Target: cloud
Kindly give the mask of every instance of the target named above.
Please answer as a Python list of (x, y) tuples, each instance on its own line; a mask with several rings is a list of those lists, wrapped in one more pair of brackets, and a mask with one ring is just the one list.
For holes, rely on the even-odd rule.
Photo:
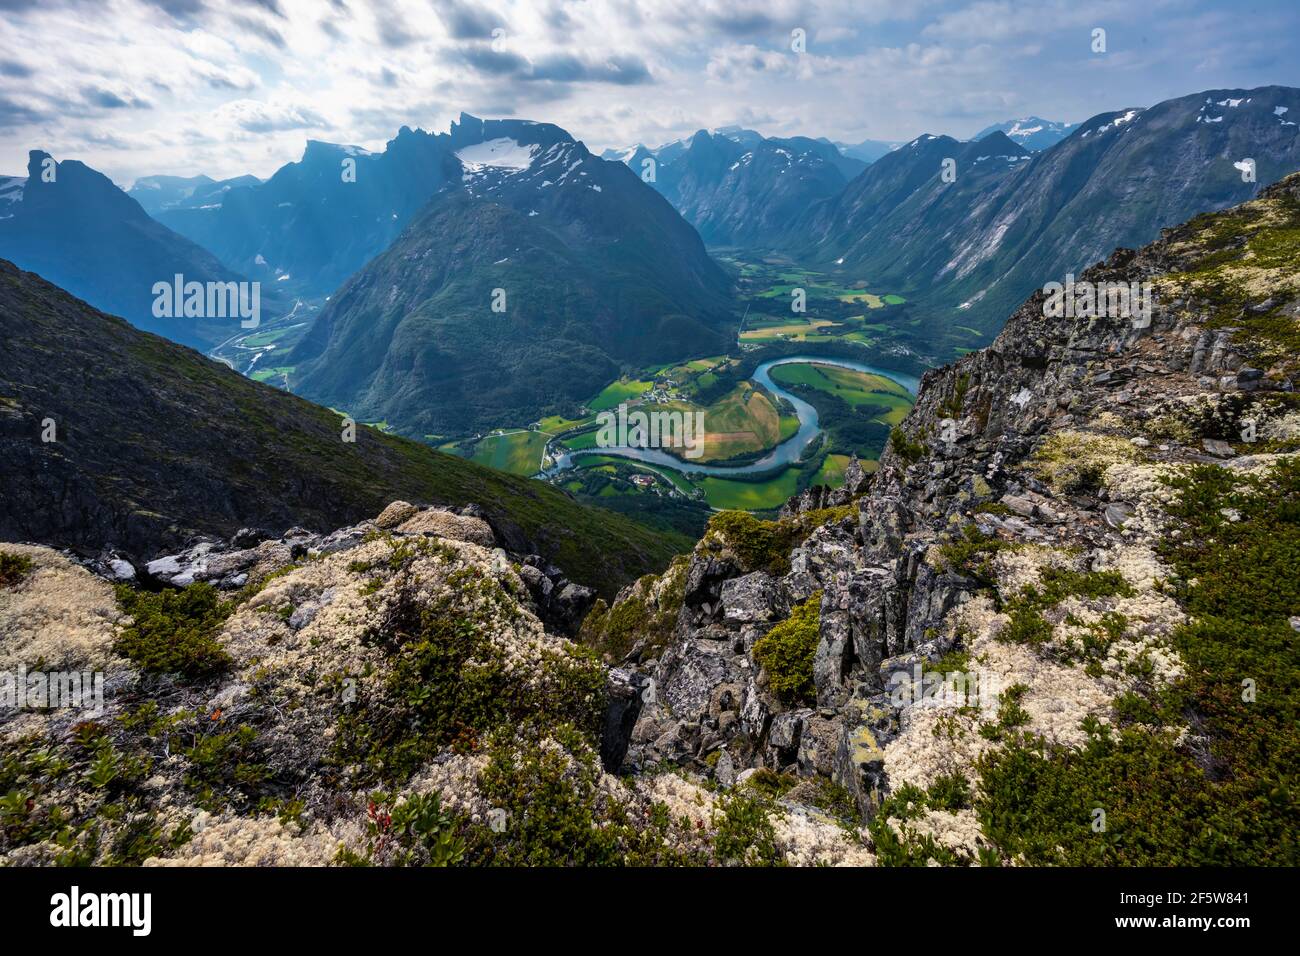
[(151, 104), (128, 91), (122, 94), (110, 90), (92, 86), (82, 87), (81, 94), (85, 102), (90, 105), (112, 110), (119, 109), (151, 109)]
[[(822, 136), (842, 141), (907, 140), (922, 132), (963, 135), (1027, 112), (1066, 122), (1207, 88), (1300, 84), (1292, 37), (1300, 30), (1300, 11), (1292, 0), (1253, 0), (1247, 17), (1224, 0), (871, 0), (111, 0), (0, 0), (0, 169), (21, 168), (31, 140), (94, 164), (98, 154), (128, 177), (153, 173), (266, 174), (300, 154), (305, 135), (380, 149), (402, 124), (440, 130), (463, 109), (481, 115), (514, 115), (561, 124), (593, 148), (671, 141), (697, 130), (740, 123), (768, 134)], [(1103, 57), (1088, 53), (1089, 30), (1105, 26), (1111, 50)], [(807, 53), (790, 51), (790, 30), (806, 29)]]
[(224, 104), (216, 113), (215, 118), (220, 125), (229, 124), (247, 132), (260, 133), (294, 130), (328, 128), (329, 124), (322, 115), (310, 108), (299, 104), (269, 103), (248, 99), (243, 99)]
[(446, 30), (449, 37), (453, 39), (477, 39), (490, 38), (494, 29), (505, 27), (504, 19), (482, 4), (473, 4), (459, 0), (431, 0), (431, 4)]

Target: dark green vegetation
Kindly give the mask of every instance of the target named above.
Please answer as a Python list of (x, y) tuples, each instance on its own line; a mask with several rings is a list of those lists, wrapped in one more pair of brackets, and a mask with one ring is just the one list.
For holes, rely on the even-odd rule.
[(0, 552), (0, 588), (12, 587), (24, 578), (31, 571), (33, 563), (29, 557), (8, 552)]
[(794, 608), (789, 618), (775, 626), (754, 644), (753, 657), (762, 666), (768, 677), (770, 687), (777, 696), (788, 703), (805, 703), (815, 699), (815, 687), (813, 677), (813, 664), (819, 638), (821, 592), (817, 591), (805, 601)]
[[(258, 526), (277, 533), (295, 525), (326, 531), (378, 514), (388, 502), (400, 498), (423, 504), (480, 504), (498, 528), (518, 532), (575, 579), (608, 593), (663, 565), (686, 541), (650, 530), (616, 514), (579, 505), (555, 487), (494, 471), (368, 427), (356, 427), (355, 442), (344, 441), (342, 420), (328, 410), (247, 379), (182, 347), (131, 328), (126, 322), (94, 310), (37, 277), (0, 262), (0, 455), (0, 537), (97, 550), (111, 543), (146, 559), (200, 531), (228, 536), (244, 526)], [(55, 421), (57, 441), (40, 441), (45, 418)]]
[[(1239, 475), (1215, 466), (1197, 466), (1170, 482), (1177, 496), (1168, 510), (1180, 534), (1166, 536), (1162, 556), (1179, 574), (1172, 591), (1190, 617), (1174, 634), (1174, 644), (1186, 666), (1186, 675), (1169, 690), (1121, 697), (1115, 729), (1090, 721), (1088, 743), (1080, 752), (1050, 748), (1036, 738), (1022, 736), (1004, 750), (992, 752), (981, 761), (983, 798), (975, 806), (984, 830), (1002, 854), (1019, 856), (1030, 863), (1156, 865), (1296, 865), (1300, 859), (1294, 831), (1300, 803), (1300, 653), (1289, 618), (1300, 613), (1300, 578), (1293, 572), (1300, 557), (1300, 463), (1286, 459), (1263, 475)], [(1114, 583), (1094, 578), (1083, 586), (1092, 593), (1113, 592)], [(1181, 745), (1170, 728), (1189, 724), (1197, 735)], [(1105, 812), (1105, 830), (1094, 830), (1097, 808)], [(1071, 582), (1045, 583), (1045, 593)], [(1241, 516), (1231, 521), (1223, 509)]]
[(455, 591), (429, 604), (412, 588), (403, 590), (381, 623), (369, 630), (362, 640), (383, 648), (391, 663), (380, 695), (364, 700), (341, 717), (334, 752), (339, 764), (360, 766), (365, 782), (400, 782), (447, 745), (470, 751), (497, 730), (539, 722), (570, 724), (592, 741), (597, 741), (605, 704), (605, 671), (593, 654), (575, 646), (548, 656), (540, 672), (526, 684), (508, 670), (505, 652), (490, 640), (487, 624), (465, 608), (477, 600), (480, 613), (490, 605), (507, 614), (512, 605), (497, 586), (472, 568), (455, 572), (449, 582)]
[(116, 589), (118, 602), (124, 611), (132, 616), (132, 623), (121, 630), (117, 639), (116, 650), (134, 662), (146, 673), (173, 674), (188, 680), (202, 679), (218, 673), (228, 665), (229, 658), (214, 635), (232, 609), (230, 604), (221, 600), (215, 588), (205, 583), (197, 583), (180, 590), (168, 589), (157, 592), (140, 591), (121, 584)]
[(710, 521), (708, 530), (738, 558), (745, 572), (760, 570), (779, 576), (789, 572), (789, 553), (807, 538), (816, 528), (833, 521), (841, 521), (857, 513), (851, 505), (810, 511), (776, 521), (765, 521), (743, 511), (726, 511), (717, 513)]
[(604, 600), (598, 600), (581, 624), (580, 640), (612, 664), (620, 662), (638, 642), (645, 642), (644, 657), (656, 656), (670, 641), (678, 614), (683, 604), (689, 560), (687, 555), (679, 555), (661, 576), (648, 576), (638, 583), (638, 589), (643, 595), (656, 583), (660, 584), (657, 601), (652, 608), (646, 598), (635, 594), (609, 608)]

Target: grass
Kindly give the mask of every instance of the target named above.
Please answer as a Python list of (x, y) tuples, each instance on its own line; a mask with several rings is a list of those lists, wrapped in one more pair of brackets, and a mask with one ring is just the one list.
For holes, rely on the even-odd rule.
[(645, 380), (625, 379), (609, 384), (596, 396), (587, 403), (588, 407), (593, 411), (602, 411), (616, 408), (621, 403), (627, 402), (638, 398), (653, 386), (653, 382)]
[[(1167, 509), (1179, 534), (1164, 537), (1160, 555), (1177, 573), (1173, 594), (1190, 618), (1171, 635), (1186, 674), (1168, 690), (1128, 696), (1118, 702), (1119, 728), (1088, 722), (1089, 741), (1081, 750), (1050, 747), (1038, 738), (1011, 735), (1009, 746), (980, 759), (982, 796), (976, 806), (983, 830), (1005, 858), (1015, 857), (1030, 864), (1182, 866), (1191, 865), (1297, 865), (1300, 861), (1300, 653), (1288, 618), (1300, 613), (1300, 579), (1293, 573), (1300, 554), (1300, 462), (1285, 458), (1265, 474), (1239, 475), (1217, 466), (1199, 466), (1167, 481), (1175, 497)], [(1096, 595), (1115, 589), (1115, 580), (1057, 578), (1046, 590), (1081, 588)], [(1184, 744), (1176, 729), (1191, 724), (1197, 736)], [(1105, 829), (1092, 827), (1097, 808), (1105, 812)], [(1222, 510), (1233, 510), (1240, 518), (1230, 522)]]
[(799, 470), (793, 467), (788, 467), (778, 475), (762, 482), (749, 482), (709, 475), (698, 480), (697, 484), (705, 492), (708, 503), (714, 508), (731, 510), (762, 511), (780, 507), (792, 496), (798, 492)]
[(488, 435), (475, 444), (470, 460), (514, 475), (529, 476), (539, 472), (548, 437), (540, 431), (517, 431), (502, 435)]

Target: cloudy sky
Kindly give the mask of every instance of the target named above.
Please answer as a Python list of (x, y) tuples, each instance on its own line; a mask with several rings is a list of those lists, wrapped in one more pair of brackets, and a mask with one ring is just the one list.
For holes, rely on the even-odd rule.
[[(85, 161), (124, 185), (144, 174), (268, 175), (316, 139), (380, 148), (402, 124), (442, 130), (462, 110), (482, 116), (515, 116), (559, 123), (595, 150), (641, 141), (656, 145), (704, 128), (741, 123), (770, 135), (805, 134), (847, 141), (908, 139), (925, 131), (967, 137), (991, 123), (1029, 114), (1069, 121), (1201, 90), (1300, 83), (1300, 5), (1291, 0), (586, 0), (0, 0), (0, 174), (22, 173), (30, 147)], [(1093, 30), (1105, 29), (1105, 53), (1093, 53)], [(804, 53), (791, 49), (795, 29), (807, 37)]]

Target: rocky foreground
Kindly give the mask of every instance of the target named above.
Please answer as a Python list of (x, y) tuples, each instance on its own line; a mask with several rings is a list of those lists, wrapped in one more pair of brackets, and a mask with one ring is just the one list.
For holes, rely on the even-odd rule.
[(692, 552), (605, 603), (534, 556), (515, 553), (475, 514), (394, 503), (373, 520), (323, 536), (296, 530), (272, 540), (201, 541), (140, 568), (110, 553), (86, 567), (47, 547), (0, 546), (0, 670), (103, 672), (102, 710), (29, 707), (0, 710), (0, 853), (8, 864), (1053, 864), (1296, 863), (1300, 791), (1300, 586), (1300, 404), (1295, 391), (1300, 310), (1300, 177), (1291, 177), (1240, 208), (1191, 221), (1140, 252), (1121, 250), (1079, 280), (1154, 283), (1152, 318), (1045, 319), (1041, 294), (1022, 306), (992, 346), (925, 377), (917, 404), (870, 476), (854, 466), (840, 490), (814, 489), (789, 503), (777, 522), (724, 512)]

